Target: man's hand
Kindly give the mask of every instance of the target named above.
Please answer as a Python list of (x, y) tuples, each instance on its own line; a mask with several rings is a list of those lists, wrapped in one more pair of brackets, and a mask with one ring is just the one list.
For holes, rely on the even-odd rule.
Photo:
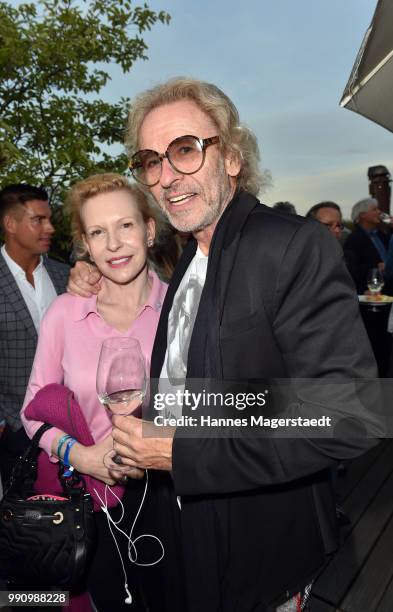
[(71, 269), (66, 292), (83, 297), (89, 297), (93, 294), (97, 294), (100, 290), (100, 286), (98, 282), (102, 276), (96, 268), (87, 262), (81, 261), (77, 261), (73, 269)]
[[(164, 470), (170, 471), (172, 468), (172, 446), (175, 427), (156, 427), (153, 423), (136, 418), (132, 416), (114, 416), (112, 420), (113, 424), (113, 429), (112, 434), (114, 442), (114, 449), (121, 457), (123, 464), (134, 468)], [(132, 474), (127, 472), (131, 478)]]
[(129, 467), (127, 468), (123, 468), (121, 472), (109, 470), (111, 477), (115, 479), (119, 483), (124, 485), (127, 481), (129, 477), (134, 480), (138, 480), (143, 479), (145, 474), (145, 470), (135, 467)]

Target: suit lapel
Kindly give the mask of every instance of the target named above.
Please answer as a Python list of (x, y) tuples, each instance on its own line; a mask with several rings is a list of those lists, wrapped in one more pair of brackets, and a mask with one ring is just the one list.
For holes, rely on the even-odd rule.
[(224, 305), (229, 281), (235, 262), (243, 227), (252, 211), (257, 206), (261, 206), (258, 200), (253, 196), (245, 192), (241, 192), (234, 202), (230, 211), (230, 217), (225, 232), (219, 266), (219, 286), (216, 288), (219, 296), (219, 313), (220, 317), (219, 321), (221, 324)]
[(222, 374), (220, 344), (219, 346), (220, 328), (227, 289), (236, 257), (243, 226), (252, 210), (259, 204), (256, 198), (244, 192), (240, 192), (233, 199), (224, 212), (215, 230), (209, 251), (209, 258), (206, 278), (190, 342), (187, 365), (187, 377), (199, 378), (204, 376), (216, 378), (220, 378)]
[(25, 326), (28, 334), (33, 337), (37, 337), (37, 333), (29, 311), (14, 278), (9, 269), (2, 255), (0, 253), (0, 290), (2, 290), (6, 299), (12, 307), (19, 319)]

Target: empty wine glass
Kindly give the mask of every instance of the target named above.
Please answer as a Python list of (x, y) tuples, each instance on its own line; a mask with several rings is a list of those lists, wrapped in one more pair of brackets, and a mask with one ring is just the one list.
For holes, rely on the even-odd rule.
[(378, 295), (381, 291), (384, 285), (384, 280), (382, 272), (379, 268), (374, 268), (369, 271), (367, 279), (367, 285), (371, 295)]
[(389, 225), (391, 224), (393, 220), (391, 216), (388, 214), (383, 212), (381, 213), (380, 214), (380, 218), (381, 222), (385, 223), (385, 224)]
[[(96, 388), (99, 400), (107, 409), (110, 415), (130, 415), (139, 409), (146, 394), (147, 384), (146, 366), (139, 342), (132, 338), (111, 338), (105, 340), (102, 345), (97, 369)], [(119, 458), (113, 449), (104, 458), (104, 465), (113, 470), (121, 470)]]

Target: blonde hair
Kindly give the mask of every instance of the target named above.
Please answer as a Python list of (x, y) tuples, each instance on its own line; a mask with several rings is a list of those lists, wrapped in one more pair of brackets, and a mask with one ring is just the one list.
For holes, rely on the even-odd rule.
[(241, 162), (241, 169), (237, 179), (238, 188), (244, 189), (256, 196), (263, 185), (264, 179), (259, 169), (259, 151), (256, 138), (252, 131), (240, 123), (238, 111), (228, 96), (215, 85), (186, 77), (177, 77), (144, 92), (135, 98), (130, 109), (126, 133), (125, 144), (130, 157), (137, 151), (139, 130), (144, 119), (149, 112), (160, 106), (182, 100), (190, 100), (196, 103), (200, 109), (210, 117), (217, 127), (223, 152), (231, 154)]
[(124, 176), (114, 173), (104, 173), (93, 175), (74, 184), (70, 190), (66, 199), (66, 205), (71, 216), (71, 227), (74, 249), (76, 257), (80, 259), (86, 257), (87, 253), (87, 249), (82, 238), (84, 231), (83, 223), (81, 215), (82, 207), (87, 200), (99, 194), (121, 191), (125, 191), (129, 193), (135, 201), (145, 223), (150, 219), (154, 219), (156, 226), (156, 235), (158, 235), (163, 223), (162, 216), (152, 197), (138, 186), (129, 182)]

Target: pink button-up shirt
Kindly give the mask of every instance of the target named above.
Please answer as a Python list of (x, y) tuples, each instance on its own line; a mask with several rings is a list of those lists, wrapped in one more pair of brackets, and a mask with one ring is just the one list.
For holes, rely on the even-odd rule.
[[(64, 294), (56, 298), (45, 315), (41, 323), (37, 348), (30, 378), (21, 414), (22, 422), (30, 439), (42, 423), (24, 418), (24, 408), (35, 395), (39, 389), (50, 383), (64, 384), (72, 390), (82, 409), (95, 442), (100, 441), (108, 435), (111, 429), (111, 423), (106, 411), (97, 398), (96, 389), (96, 374), (100, 351), (103, 340), (114, 337), (133, 337), (139, 341), (146, 361), (147, 373), (150, 369), (150, 358), (161, 309), (167, 287), (153, 271), (148, 273), (153, 282), (147, 303), (143, 307), (127, 332), (121, 332), (106, 323), (97, 310), (97, 296), (85, 298)], [(56, 460), (51, 453), (52, 440), (60, 431), (54, 427), (42, 436), (40, 445), (52, 459)]]

